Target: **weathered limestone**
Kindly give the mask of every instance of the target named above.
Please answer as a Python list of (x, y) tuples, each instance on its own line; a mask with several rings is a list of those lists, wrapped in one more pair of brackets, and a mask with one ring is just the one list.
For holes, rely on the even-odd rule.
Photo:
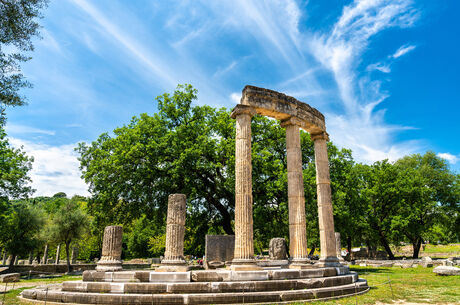
[(71, 264), (76, 264), (77, 259), (78, 257), (79, 251), (78, 247), (72, 247), (71, 260)]
[(453, 266), (439, 266), (435, 268), (432, 271), (438, 275), (450, 276), (451, 275), (460, 275), (460, 268)]
[(122, 236), (123, 230), (121, 226), (107, 226), (104, 231), (102, 254), (102, 258), (98, 261), (96, 269), (98, 271), (118, 271), (122, 270), (122, 263), (121, 259), (122, 247)]
[(307, 250), (306, 225), (304, 187), (302, 167), (302, 158), (300, 140), (300, 130), (299, 128), (300, 122), (297, 118), (291, 117), (281, 123), (281, 126), (286, 129), (286, 142), (287, 160), (288, 182), (289, 225), (289, 245), (291, 260), (293, 264), (292, 267), (309, 262)]
[(20, 273), (7, 273), (9, 274), (4, 274), (0, 275), (0, 282), (3, 283), (18, 282), (20, 279)]
[(327, 146), (328, 136), (326, 132), (318, 134), (312, 134), (311, 137), (314, 142), (316, 173), (317, 192), (318, 212), (320, 236), (321, 252), (319, 266), (340, 266), (336, 253), (336, 245), (333, 214), (331, 192), (330, 183), (329, 164), (327, 150)]
[(32, 252), (29, 253), (28, 264), (31, 265), (33, 261), (33, 256)]
[(336, 248), (337, 257), (341, 263), (345, 261), (342, 256), (341, 249), (341, 237), (339, 232), (335, 232)]
[(234, 270), (256, 270), (261, 268), (256, 265), (254, 257), (253, 232), (253, 219), (252, 206), (253, 202), (252, 191), (251, 135), (251, 121), (252, 117), (256, 112), (252, 107), (241, 105), (237, 105), (232, 112), (231, 117), (236, 119), (235, 176), (235, 249), (231, 269)]
[(286, 260), (287, 258), (287, 253), (286, 240), (283, 238), (273, 238), (270, 240), (269, 247), (269, 254), (270, 260)]
[(217, 266), (221, 266), (232, 261), (234, 256), (235, 242), (235, 235), (206, 235), (205, 240), (205, 268), (210, 269), (216, 268)]
[(18, 265), (19, 261), (19, 257), (17, 254), (14, 259), (14, 265)]
[(12, 255), (10, 255), (7, 257), (6, 264), (7, 265), (9, 266), (10, 265), (12, 260), (13, 260), (13, 264), (14, 262), (13, 258), (14, 259)]
[(2, 265), (6, 265), (7, 257), (7, 251), (5, 250), (4, 249), (2, 261)]
[(61, 245), (59, 245), (57, 246), (56, 255), (55, 264), (58, 265), (60, 261), (60, 251)]
[(188, 270), (188, 267), (184, 258), (183, 250), (184, 248), (185, 220), (186, 222), (186, 195), (182, 194), (171, 194), (168, 198), (167, 226), (166, 231), (166, 238), (165, 257), (161, 262), (161, 266), (154, 271), (161, 272), (184, 272)]
[(44, 253), (43, 257), (42, 264), (47, 264), (48, 258), (48, 244), (45, 245)]

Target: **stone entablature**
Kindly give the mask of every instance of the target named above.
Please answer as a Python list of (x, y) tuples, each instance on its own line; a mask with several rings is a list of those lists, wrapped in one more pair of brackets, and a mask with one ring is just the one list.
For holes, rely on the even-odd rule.
[(298, 120), (299, 127), (305, 130), (311, 134), (318, 134), (326, 131), (324, 115), (316, 109), (305, 103), (301, 102), (294, 98), (278, 92), (271, 90), (248, 85), (243, 90), (241, 101), (241, 105), (251, 106), (259, 115), (268, 116), (283, 121), (290, 118), (294, 118)]

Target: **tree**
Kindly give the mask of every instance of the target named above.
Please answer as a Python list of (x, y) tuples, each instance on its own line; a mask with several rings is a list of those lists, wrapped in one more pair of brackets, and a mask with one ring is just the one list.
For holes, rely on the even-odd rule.
[[(19, 94), (20, 89), (32, 86), (25, 79), (21, 72), (20, 63), (27, 61), (31, 58), (25, 55), (28, 51), (33, 51), (32, 37), (39, 34), (39, 25), (36, 19), (41, 17), (40, 12), (47, 4), (48, 0), (0, 0), (0, 115), (0, 119), (4, 119), (4, 114), (5, 106), (19, 106), (25, 103), (24, 97)], [(5, 51), (5, 47), (15, 51), (8, 53)]]
[[(168, 195), (172, 193), (183, 193), (187, 195), (188, 208), (186, 237), (189, 241), (185, 250), (197, 255), (203, 250), (204, 236), (209, 232), (216, 234), (233, 234), (234, 193), (235, 121), (230, 118), (230, 111), (223, 109), (215, 109), (208, 106), (192, 106), (198, 92), (189, 85), (179, 85), (173, 94), (164, 94), (157, 97), (158, 113), (151, 115), (143, 114), (132, 119), (129, 125), (115, 129), (113, 137), (106, 133), (90, 144), (80, 143), (78, 149), (83, 177), (90, 187), (92, 197), (88, 204), (90, 212), (102, 227), (110, 223), (121, 223), (128, 228), (134, 220), (144, 216), (150, 220), (155, 219), (157, 227), (164, 227)], [(260, 116), (255, 116), (252, 121), (253, 196), (254, 200), (254, 235), (258, 245), (266, 247), (271, 237), (289, 235), (285, 131), (276, 121)], [(307, 207), (317, 213), (315, 197), (316, 192), (313, 143), (306, 132), (301, 132), (302, 151), (307, 195)], [(317, 234), (310, 239), (319, 246), (316, 216), (312, 216), (312, 222), (308, 223), (311, 232)], [(330, 145), (330, 152), (335, 152), (332, 163), (346, 155)], [(159, 240), (152, 240), (152, 248), (158, 249)]]
[(15, 256), (31, 252), (37, 247), (40, 242), (38, 234), (44, 222), (37, 211), (24, 202), (17, 203), (10, 203), (7, 208), (7, 212), (2, 219), (2, 231), (0, 235), (0, 241), (7, 251), (11, 254), (13, 258), (10, 262), (10, 267), (12, 267)]
[(426, 238), (434, 227), (443, 220), (445, 215), (458, 213), (460, 198), (459, 176), (451, 173), (445, 161), (439, 157), (433, 152), (426, 152), (424, 155), (416, 154), (404, 157), (398, 160), (395, 164), (396, 168), (400, 171), (398, 184), (402, 190), (401, 194), (403, 195), (404, 204), (399, 206), (399, 210), (393, 221), (393, 229), (402, 232), (407, 239), (413, 244), (413, 258), (418, 258), (419, 253), (422, 243)]
[(52, 219), (52, 223), (49, 228), (51, 239), (58, 243), (64, 243), (66, 251), (67, 269), (68, 273), (72, 271), (69, 255), (70, 251), (70, 244), (81, 237), (89, 223), (88, 217), (79, 206), (77, 203), (70, 200), (67, 201), (57, 212)]

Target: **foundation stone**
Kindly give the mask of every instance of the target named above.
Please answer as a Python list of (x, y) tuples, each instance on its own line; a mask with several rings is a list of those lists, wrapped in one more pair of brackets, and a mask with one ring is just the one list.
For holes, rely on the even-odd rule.
[(219, 266), (226, 263), (231, 262), (234, 256), (235, 240), (235, 235), (206, 235), (205, 242), (205, 267), (208, 269), (214, 269), (219, 263)]

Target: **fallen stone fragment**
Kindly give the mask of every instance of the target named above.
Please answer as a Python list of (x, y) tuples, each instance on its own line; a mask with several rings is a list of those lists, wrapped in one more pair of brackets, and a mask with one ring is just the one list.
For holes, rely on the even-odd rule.
[(18, 273), (7, 273), (9, 274), (4, 274), (0, 275), (0, 282), (5, 283), (14, 282), (18, 282), (20, 278), (20, 274)]
[(435, 268), (432, 271), (438, 275), (444, 275), (448, 276), (453, 275), (460, 275), (460, 268), (452, 266), (439, 266)]

